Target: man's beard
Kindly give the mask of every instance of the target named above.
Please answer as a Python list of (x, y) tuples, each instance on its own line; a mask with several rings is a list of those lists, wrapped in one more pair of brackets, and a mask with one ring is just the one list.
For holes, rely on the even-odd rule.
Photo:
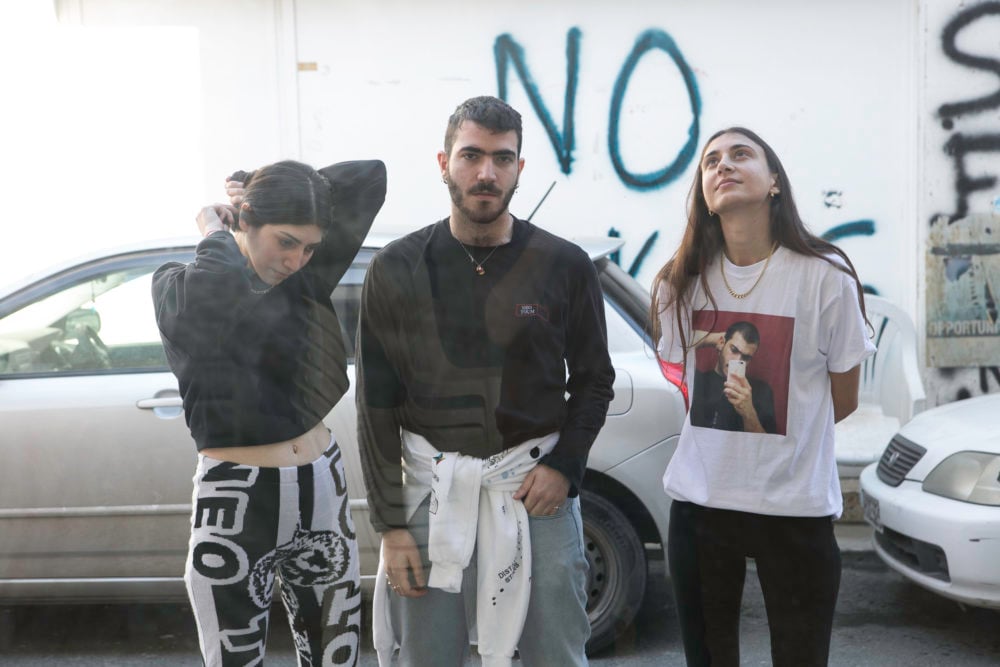
[[(507, 210), (510, 202), (517, 188), (517, 180), (511, 189), (506, 192), (491, 184), (480, 184), (475, 186), (467, 193), (462, 193), (458, 186), (449, 178), (447, 182), (450, 195), (455, 206), (469, 221), (484, 225), (492, 223), (503, 213)], [(489, 193), (500, 197), (498, 208), (491, 207), (489, 200), (482, 202), (475, 209), (465, 204), (466, 194), (470, 196), (479, 193)]]

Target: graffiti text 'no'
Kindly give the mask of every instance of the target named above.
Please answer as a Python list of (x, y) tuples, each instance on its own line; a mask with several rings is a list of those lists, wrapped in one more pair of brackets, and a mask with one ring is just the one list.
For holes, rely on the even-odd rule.
[[(649, 29), (640, 34), (617, 76), (611, 96), (608, 127), (608, 146), (611, 160), (616, 173), (626, 186), (640, 191), (659, 188), (675, 180), (693, 159), (698, 143), (701, 102), (694, 74), (670, 35), (659, 29)], [(619, 125), (624, 97), (634, 71), (643, 56), (654, 50), (661, 50), (669, 56), (682, 76), (689, 99), (692, 118), (686, 142), (674, 159), (660, 169), (645, 173), (636, 173), (628, 169), (622, 160), (619, 142)], [(567, 66), (563, 121), (561, 131), (554, 121), (528, 68), (524, 49), (508, 34), (501, 35), (495, 40), (494, 51), (500, 99), (507, 99), (507, 77), (509, 65), (513, 66), (524, 87), (532, 106), (542, 123), (555, 151), (562, 172), (567, 175), (571, 172), (575, 142), (574, 116), (578, 78), (581, 31), (575, 27), (567, 32), (566, 57)]]

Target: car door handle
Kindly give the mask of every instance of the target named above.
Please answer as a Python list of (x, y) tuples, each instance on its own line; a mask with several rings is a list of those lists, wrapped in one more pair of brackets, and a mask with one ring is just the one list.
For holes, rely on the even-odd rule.
[(178, 396), (171, 396), (173, 397), (152, 398), (144, 399), (137, 401), (136, 406), (141, 409), (151, 409), (173, 407), (183, 407), (182, 399)]

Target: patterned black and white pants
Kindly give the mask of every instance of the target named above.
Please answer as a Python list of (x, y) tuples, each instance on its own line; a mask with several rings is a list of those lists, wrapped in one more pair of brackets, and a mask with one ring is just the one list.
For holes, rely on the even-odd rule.
[(330, 448), (313, 463), (296, 467), (266, 468), (231, 463), (200, 456), (194, 480), (192, 530), (184, 579), (196, 619), (202, 654), (207, 667), (221, 667), (259, 665), (263, 663), (275, 577), (280, 578), (280, 593), (288, 616), (301, 666), (355, 665), (358, 658), (361, 617), (360, 575), (356, 536), (350, 510), (340, 449), (332, 439)]

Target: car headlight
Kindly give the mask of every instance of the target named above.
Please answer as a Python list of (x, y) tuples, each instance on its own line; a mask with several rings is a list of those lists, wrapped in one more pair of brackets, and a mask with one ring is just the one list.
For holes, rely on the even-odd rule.
[(988, 453), (967, 451), (953, 454), (937, 465), (925, 479), (922, 488), (926, 492), (966, 502), (987, 505), (1000, 506), (1000, 455)]

